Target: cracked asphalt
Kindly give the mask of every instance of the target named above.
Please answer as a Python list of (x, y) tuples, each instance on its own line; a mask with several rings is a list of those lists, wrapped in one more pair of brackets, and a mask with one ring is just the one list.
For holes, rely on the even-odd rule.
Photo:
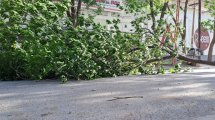
[[(0, 120), (215, 120), (215, 67), (203, 66), (204, 67), (194, 68), (194, 72), (173, 74), (142, 76), (144, 75), (137, 75), (121, 76), (113, 78), (105, 78), (88, 81), (75, 81), (71, 80), (64, 84), (59, 84), (60, 80), (46, 80), (37, 82), (35, 81), (0, 81)], [(115, 99), (115, 97), (119, 97), (122, 99)]]

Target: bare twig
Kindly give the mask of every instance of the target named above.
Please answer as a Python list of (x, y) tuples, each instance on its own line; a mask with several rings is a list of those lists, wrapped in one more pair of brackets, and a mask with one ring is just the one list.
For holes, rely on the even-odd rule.
[(27, 78), (24, 78), (19, 75), (21, 74), (18, 70), (18, 66), (16, 70), (14, 67), (13, 68), (10, 62), (9, 64), (10, 68), (14, 70), (15, 71), (17, 76), (22, 79), (25, 80), (27, 80)]
[(167, 7), (173, 20), (176, 24), (176, 19), (175, 19), (171, 10), (169, 6), (169, 4)]
[(133, 98), (143, 98), (143, 96), (132, 96), (130, 97), (114, 97), (114, 99), (106, 100), (108, 101), (112, 101), (120, 99), (124, 99)]

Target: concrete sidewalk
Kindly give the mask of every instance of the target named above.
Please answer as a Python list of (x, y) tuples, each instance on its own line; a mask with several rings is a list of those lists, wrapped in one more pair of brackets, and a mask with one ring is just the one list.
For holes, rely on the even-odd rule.
[[(173, 74), (157, 75), (146, 76), (136, 75), (124, 76), (113, 78), (106, 78), (89, 81), (69, 81), (65, 84), (59, 84), (61, 81), (53, 80), (47, 80), (38, 82), (34, 81), (0, 82), (0, 120), (215, 120), (215, 68), (204, 66), (194, 70), (194, 72)], [(131, 97), (129, 98), (115, 99), (115, 97)], [(138, 98), (132, 98), (136, 96)]]

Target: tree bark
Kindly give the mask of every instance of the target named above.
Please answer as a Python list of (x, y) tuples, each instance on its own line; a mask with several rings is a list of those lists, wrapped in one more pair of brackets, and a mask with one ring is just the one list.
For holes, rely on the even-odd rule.
[(153, 0), (150, 0), (150, 7), (152, 20), (153, 24), (152, 24), (151, 28), (154, 32), (155, 25), (156, 27), (155, 21), (156, 23), (155, 19), (155, 16), (153, 8), (154, 7), (153, 4), (154, 6)]
[(77, 27), (78, 25), (78, 18), (81, 11), (81, 6), (82, 0), (79, 0), (77, 9), (76, 18), (76, 23), (74, 27)]
[[(210, 44), (210, 45), (208, 53), (208, 61), (212, 61), (212, 57), (213, 49), (215, 42), (215, 29), (214, 31), (213, 38)], [(215, 25), (215, 18), (214, 20), (214, 27)]]
[[(187, 8), (189, 0), (186, 0), (185, 2), (184, 15), (184, 21), (183, 26), (185, 29), (184, 31), (183, 29), (182, 40), (184, 40), (186, 42), (185, 38), (186, 40), (186, 22), (187, 12)], [(186, 43), (182, 48), (184, 55), (186, 52), (186, 45), (185, 47)]]
[(163, 7), (162, 10), (160, 18), (160, 20), (164, 18), (164, 13), (166, 10), (168, 6), (168, 2), (170, 2), (169, 1), (165, 2)]
[(71, 17), (71, 14), (69, 9), (67, 12), (66, 10), (67, 17)]
[[(177, 58), (181, 60), (188, 61), (188, 62), (197, 63), (209, 65), (215, 66), (215, 62), (206, 61), (200, 60), (196, 60), (185, 57), (179, 54), (178, 53), (178, 57)], [(172, 51), (165, 49), (162, 48), (162, 50), (163, 50), (170, 54), (173, 53)]]
[[(177, 58), (181, 60), (188, 61), (188, 62), (197, 63), (209, 65), (215, 66), (215, 62), (208, 61), (198, 60), (188, 58), (181, 55), (180, 54)], [(147, 61), (144, 65), (147, 64), (158, 61), (162, 60), (160, 59), (155, 59)], [(172, 56), (167, 56), (162, 58), (163, 60), (167, 59), (170, 59), (171, 57)]]
[(75, 4), (75, 0), (71, 0), (71, 6), (72, 4), (71, 11), (71, 15), (73, 26), (77, 25), (76, 24), (76, 15)]
[[(198, 40), (199, 44), (198, 42), (198, 48), (201, 49), (200, 46), (201, 48), (201, 40), (200, 42), (201, 36), (201, 0), (199, 0), (199, 16), (198, 20), (199, 18), (198, 23)], [(198, 56), (199, 61), (201, 58), (201, 56)]]
[[(194, 63), (198, 63), (203, 64), (215, 66), (215, 62), (201, 60), (197, 60), (188, 58), (183, 56), (179, 54), (178, 55), (177, 59), (178, 57), (178, 59)], [(167, 56), (159, 59), (158, 58), (147, 61), (144, 65), (147, 64), (154, 62), (159, 61), (162, 59), (165, 60), (166, 59), (170, 59), (171, 57), (172, 56)], [(174, 53), (174, 51), (169, 50), (162, 48), (163, 51), (165, 51), (170, 54)], [(140, 48), (134, 48), (132, 52), (136, 51), (141, 50)], [(136, 62), (139, 60), (132, 60), (134, 61), (130, 61), (132, 62)], [(154, 48), (152, 46), (148, 46), (148, 48)]]

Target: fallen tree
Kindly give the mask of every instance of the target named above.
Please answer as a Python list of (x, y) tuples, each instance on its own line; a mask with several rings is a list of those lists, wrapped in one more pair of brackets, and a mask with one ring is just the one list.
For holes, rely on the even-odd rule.
[[(38, 80), (50, 78), (59, 78), (63, 83), (67, 81), (67, 79), (82, 79), (89, 80), (98, 78), (125, 75), (132, 73), (140, 72), (146, 74), (152, 74), (154, 70), (155, 62), (173, 57), (177, 57), (180, 59), (190, 61), (190, 59), (177, 54), (177, 49), (168, 48), (168, 42), (164, 43), (163, 47), (159, 47), (160, 42), (159, 37), (164, 35), (169, 36), (166, 30), (167, 21), (165, 16), (169, 14), (167, 9), (168, 1), (150, 0), (139, 2), (139, 0), (125, 0), (125, 6), (116, 5), (128, 14), (133, 14), (134, 18), (136, 18), (129, 23), (134, 27), (130, 29), (131, 33), (121, 31), (119, 26), (121, 23), (120, 16), (110, 20), (106, 20), (107, 24), (111, 25), (111, 32), (115, 34), (113, 37), (106, 29), (106, 26), (103, 26), (99, 23), (95, 23), (92, 16), (85, 16), (79, 13), (76, 14), (75, 27), (74, 24), (74, 20), (65, 14), (71, 6), (69, 1), (54, 3), (50, 0), (28, 1), (23, 2), (23, 1), (18, 0), (16, 1), (2, 1), (0, 4), (0, 57), (0, 63), (5, 63), (0, 65), (0, 80), (5, 80), (28, 79)], [(150, 28), (143, 28), (141, 24), (147, 26), (149, 21), (153, 22)], [(167, 25), (172, 28), (179, 27), (173, 24)], [(194, 62), (208, 63), (208, 62), (192, 60)], [(92, 31), (87, 30), (91, 26), (94, 30)], [(27, 24), (27, 27), (22, 27), (21, 24)], [(66, 27), (68, 29), (63, 31), (62, 26)], [(18, 36), (23, 36), (23, 39), (18, 39)], [(179, 35), (182, 31), (183, 27), (178, 32)], [(170, 56), (164, 56), (168, 52)], [(174, 38), (176, 42), (177, 38)]]

